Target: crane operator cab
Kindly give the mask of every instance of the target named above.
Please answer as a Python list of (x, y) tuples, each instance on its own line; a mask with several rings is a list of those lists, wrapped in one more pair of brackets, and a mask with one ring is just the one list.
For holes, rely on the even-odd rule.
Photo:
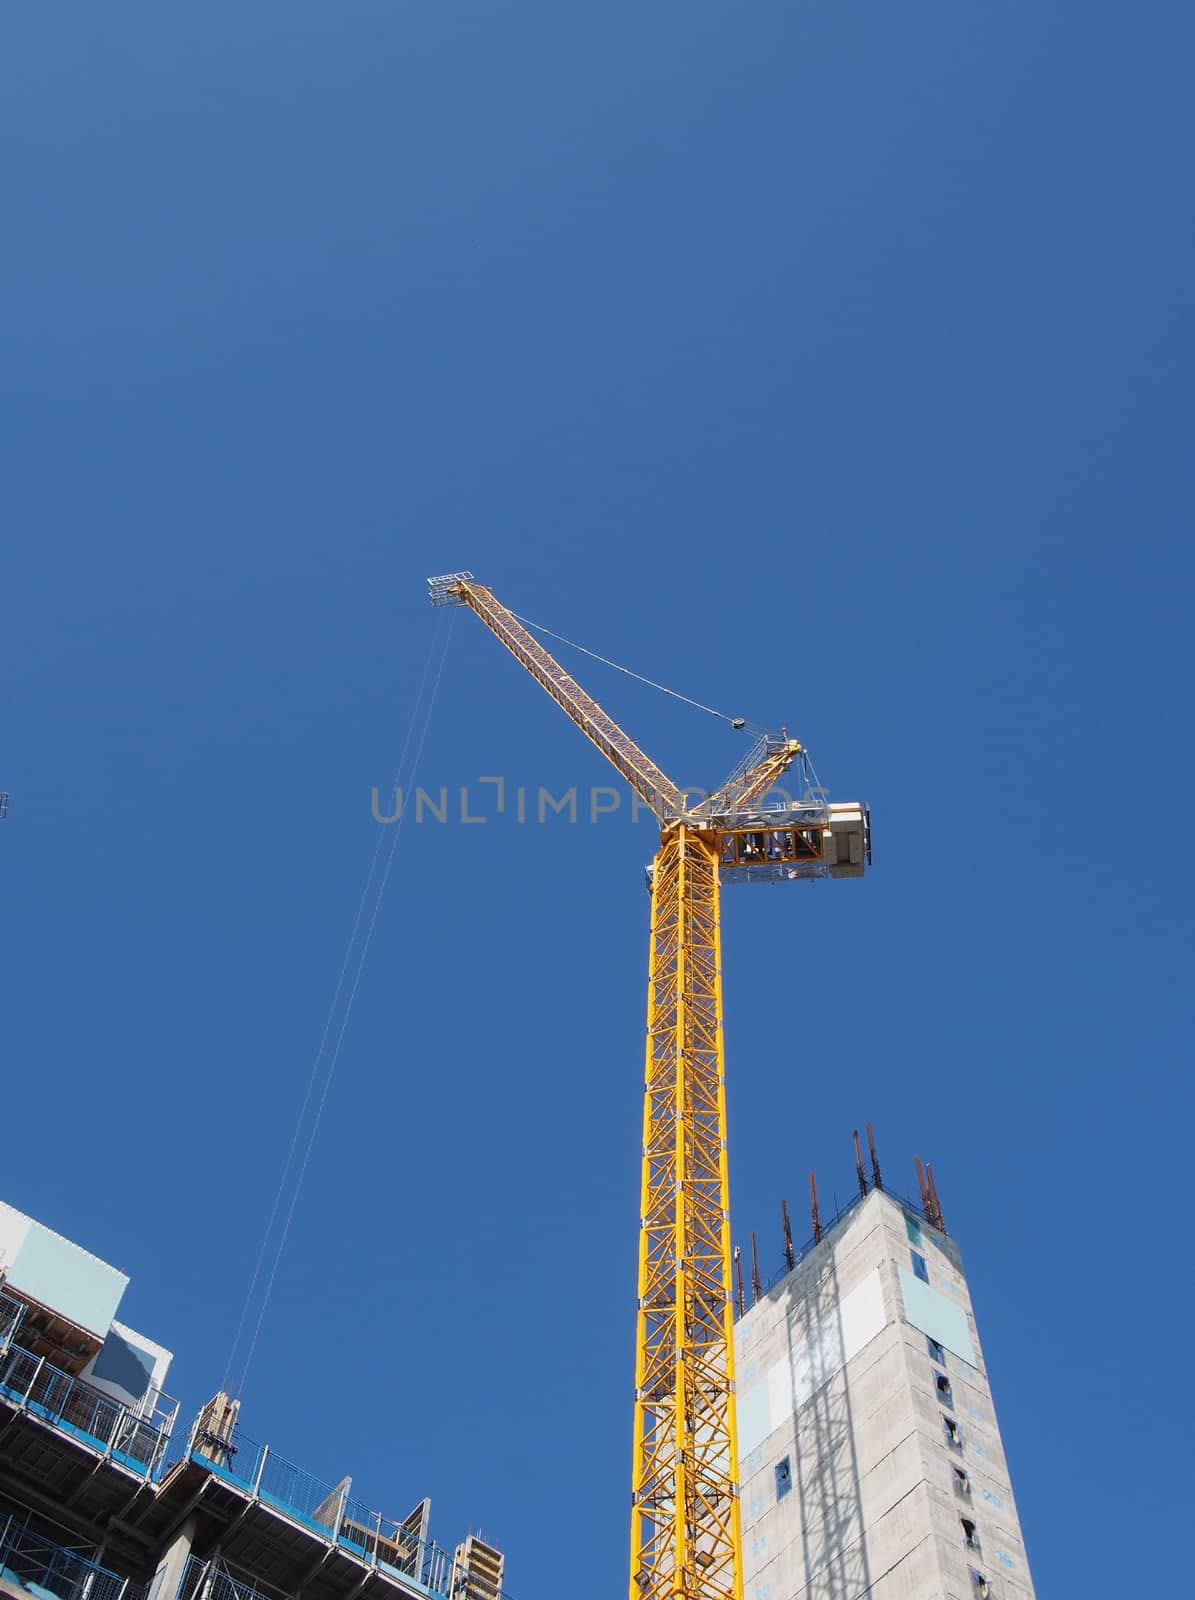
[(862, 877), (871, 859), (870, 820), (868, 808), (857, 803), (820, 805), (798, 804), (763, 810), (755, 814), (726, 817), (719, 832), (722, 882), (780, 882), (829, 876), (835, 878)]
[[(797, 881), (805, 879), (862, 877), (871, 861), (870, 811), (859, 802), (817, 805), (797, 804), (718, 818), (718, 837), (722, 884)], [(655, 869), (650, 864), (645, 872), (648, 890), (652, 887)]]

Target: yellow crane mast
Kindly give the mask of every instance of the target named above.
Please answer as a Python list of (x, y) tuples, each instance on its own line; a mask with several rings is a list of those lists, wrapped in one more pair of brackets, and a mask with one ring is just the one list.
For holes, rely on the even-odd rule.
[(661, 822), (660, 846), (650, 870), (651, 910), (641, 1191), (629, 1600), (743, 1600), (734, 1368), (720, 942), (720, 884), (861, 876), (870, 860), (870, 816), (862, 804), (828, 804), (807, 782), (802, 798), (769, 801), (778, 780), (795, 762), (810, 777), (803, 746), (795, 739), (765, 735), (719, 791), (693, 805), (487, 588), (464, 571), (428, 579), (432, 605), (461, 604), (475, 612), (621, 774)]

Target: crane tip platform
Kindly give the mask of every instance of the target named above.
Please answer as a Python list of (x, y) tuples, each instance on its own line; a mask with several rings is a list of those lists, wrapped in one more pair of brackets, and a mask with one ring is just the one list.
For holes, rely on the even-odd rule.
[(427, 578), (430, 603), (434, 606), (463, 603), (455, 590), (460, 583), (474, 580), (471, 571), (461, 571)]

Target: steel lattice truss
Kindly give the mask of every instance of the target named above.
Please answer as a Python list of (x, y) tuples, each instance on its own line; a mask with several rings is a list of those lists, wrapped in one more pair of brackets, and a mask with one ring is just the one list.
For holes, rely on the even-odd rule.
[(742, 1578), (723, 1050), (719, 908), (720, 882), (782, 882), (822, 876), (861, 876), (870, 856), (870, 821), (865, 806), (827, 803), (812, 794), (781, 805), (767, 803), (769, 790), (804, 749), (796, 739), (766, 735), (717, 792), (689, 809), (686, 797), (488, 589), (460, 571), (428, 580), (433, 605), (462, 604), (472, 609), (621, 774), (661, 822), (661, 845), (653, 866), (637, 1328), (630, 1600), (742, 1600)]
[(734, 1382), (720, 957), (718, 850), (714, 839), (681, 826), (665, 836), (655, 862), (650, 947), (637, 1340), (630, 1596), (647, 1600), (738, 1600), (742, 1592)]

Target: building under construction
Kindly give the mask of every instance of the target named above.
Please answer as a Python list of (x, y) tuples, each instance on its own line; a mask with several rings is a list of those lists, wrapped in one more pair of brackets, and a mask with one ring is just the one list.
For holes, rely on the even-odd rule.
[(450, 1553), (430, 1540), (426, 1497), (399, 1519), (376, 1510), (353, 1495), (352, 1479), (326, 1480), (248, 1436), (238, 1426), (238, 1404), (218, 1394), (187, 1427), (179, 1425), (179, 1406), (167, 1395), (171, 1352), (115, 1319), (128, 1280), (124, 1274), (30, 1218), (0, 1203), (0, 1593), (22, 1600), (314, 1600), (503, 1600), (504, 1557), (474, 1534)]
[[(660, 823), (660, 844), (647, 874), (651, 896), (632, 1432), (630, 1600), (1032, 1600), (1033, 1592), (960, 1256), (946, 1231), (931, 1171), (918, 1167), (922, 1203), (900, 1202), (884, 1190), (873, 1145), (869, 1178), (856, 1140), (859, 1197), (824, 1226), (813, 1193), (813, 1239), (798, 1254), (786, 1226), (784, 1271), (765, 1291), (752, 1241), (752, 1306), (739, 1271), (736, 1317), (728, 1190), (720, 900), (722, 886), (861, 880), (871, 863), (871, 812), (863, 802), (829, 803), (799, 739), (760, 727), (725, 781), (697, 799), (671, 781), (529, 631), (549, 632), (519, 617), (465, 571), (429, 579), (432, 605), (468, 607), (603, 755)], [(83, 1600), (84, 1590), (54, 1587), (62, 1562), (80, 1563), (117, 1600), (131, 1584), (138, 1600), (498, 1600), (503, 1584), (502, 1554), (473, 1535), (448, 1554), (429, 1540), (427, 1500), (395, 1520), (358, 1501), (350, 1479), (320, 1480), (240, 1432), (236, 1404), (219, 1393), (183, 1435), (164, 1392), (170, 1354), (113, 1321), (126, 1280), (17, 1212), (0, 1217), (0, 1514), (9, 1517), (0, 1556), (8, 1582), (64, 1600)], [(742, 732), (746, 719), (700, 707)]]
[[(764, 1280), (753, 1238), (748, 1279), (739, 1260), (735, 1333), (745, 1600), (1033, 1600), (1034, 1591), (960, 1253), (947, 1232), (932, 1176), (919, 1169), (921, 1204), (885, 1192), (874, 1153), (869, 1177), (858, 1164), (859, 1194), (824, 1222), (813, 1194), (812, 1237), (796, 1250), (784, 1208), (784, 1251), (777, 1274)], [(429, 1501), (421, 1500), (402, 1518), (385, 1517), (353, 1496), (351, 1479), (325, 1480), (247, 1436), (238, 1425), (236, 1404), (218, 1395), (185, 1430), (166, 1391), (171, 1353), (114, 1318), (128, 1280), (115, 1269), (8, 1206), (0, 1205), (0, 1592), (17, 1600), (416, 1600), (503, 1600), (504, 1556), (473, 1533), (450, 1553), (429, 1539)]]
[(870, 1176), (858, 1159), (858, 1195), (824, 1224), (812, 1189), (812, 1239), (796, 1252), (784, 1207), (784, 1263), (771, 1283), (763, 1284), (753, 1237), (749, 1293), (739, 1264), (736, 1338), (745, 1600), (1033, 1600), (1034, 1591), (961, 1256), (946, 1230), (934, 1179), (918, 1164), (921, 1204), (886, 1193), (873, 1145)]

